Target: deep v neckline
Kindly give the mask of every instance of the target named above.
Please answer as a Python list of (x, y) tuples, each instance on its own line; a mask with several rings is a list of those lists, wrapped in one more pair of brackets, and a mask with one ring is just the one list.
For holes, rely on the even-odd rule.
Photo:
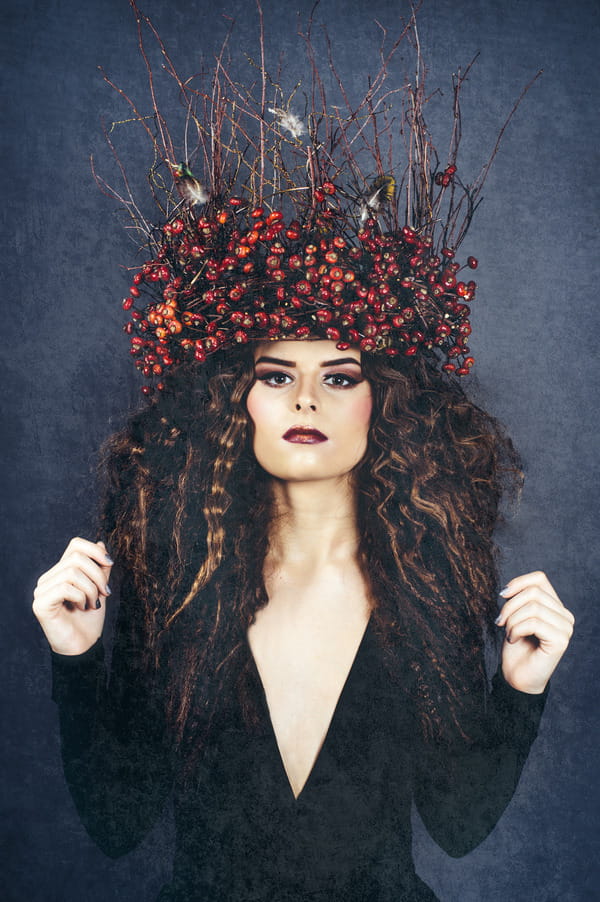
[(264, 716), (264, 723), (269, 736), (269, 740), (274, 750), (274, 757), (278, 763), (278, 770), (293, 803), (298, 803), (305, 794), (322, 759), (325, 748), (329, 744), (335, 721), (339, 714), (348, 693), (348, 687), (358, 667), (358, 663), (364, 652), (371, 626), (372, 616), (370, 615), (363, 632), (351, 664), (334, 707), (324, 737), (305, 780), (297, 796), (294, 793), (280, 749), (269, 708), (266, 691), (248, 639), (245, 640), (252, 673), (257, 687), (261, 702)]

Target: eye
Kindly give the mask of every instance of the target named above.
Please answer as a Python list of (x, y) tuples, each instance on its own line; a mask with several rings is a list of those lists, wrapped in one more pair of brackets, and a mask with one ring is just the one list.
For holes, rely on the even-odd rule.
[(256, 380), (274, 387), (280, 387), (289, 384), (293, 381), (290, 375), (281, 371), (271, 371), (267, 372), (261, 372), (256, 374)]
[(363, 380), (361, 378), (357, 378), (346, 373), (329, 373), (324, 378), (325, 383), (336, 388), (351, 388), (358, 384)]

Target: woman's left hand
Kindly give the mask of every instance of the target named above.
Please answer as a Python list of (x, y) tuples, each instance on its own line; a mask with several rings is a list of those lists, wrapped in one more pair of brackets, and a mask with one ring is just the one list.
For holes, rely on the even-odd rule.
[(505, 638), (502, 651), (502, 670), (505, 680), (514, 688), (525, 693), (538, 694), (543, 692), (549, 679), (568, 645), (573, 631), (574, 617), (563, 605), (545, 574), (539, 570), (516, 577), (511, 580), (501, 594), (506, 600), (496, 621), (497, 625), (505, 628)]

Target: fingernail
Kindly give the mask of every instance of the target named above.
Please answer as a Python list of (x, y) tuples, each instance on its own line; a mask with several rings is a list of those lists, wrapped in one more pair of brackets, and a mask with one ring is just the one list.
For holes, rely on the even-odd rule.
[(110, 586), (107, 584), (105, 588), (105, 594), (108, 596), (112, 594), (112, 592)]
[(499, 593), (500, 596), (505, 597), (509, 597), (510, 595), (510, 590), (508, 587), (504, 587)]
[(105, 560), (108, 565), (113, 565), (114, 563), (114, 562), (111, 557), (107, 554), (105, 556)]
[(96, 601), (95, 605), (96, 609), (97, 610), (101, 608), (101, 601), (99, 597)]
[(501, 620), (501, 616), (500, 614), (495, 618), (494, 623), (497, 625), (499, 625)]

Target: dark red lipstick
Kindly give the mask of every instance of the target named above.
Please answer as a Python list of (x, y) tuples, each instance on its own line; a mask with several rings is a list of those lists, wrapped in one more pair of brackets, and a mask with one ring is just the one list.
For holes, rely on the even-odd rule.
[(328, 440), (326, 436), (318, 430), (313, 428), (301, 426), (296, 426), (289, 429), (283, 436), (284, 440), (294, 443), (314, 444), (323, 442)]

